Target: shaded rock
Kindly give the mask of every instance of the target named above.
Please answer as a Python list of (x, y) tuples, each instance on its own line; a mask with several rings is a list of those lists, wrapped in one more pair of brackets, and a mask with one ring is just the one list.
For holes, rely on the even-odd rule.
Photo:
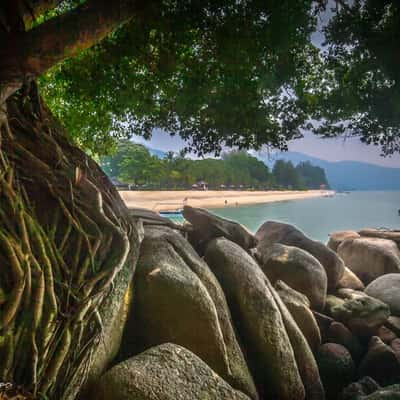
[(197, 242), (202, 246), (206, 245), (211, 240), (218, 237), (224, 237), (239, 245), (246, 250), (256, 247), (257, 241), (253, 234), (248, 231), (244, 226), (234, 221), (232, 221), (222, 218), (211, 213), (204, 209), (199, 208), (195, 208), (188, 206), (184, 206), (182, 213), (185, 219), (192, 224), (192, 231), (191, 235), (195, 237)]
[(317, 360), (322, 381), (327, 395), (327, 399), (336, 399), (338, 394), (354, 379), (355, 373), (355, 366), (352, 358), (348, 350), (344, 347), (335, 343), (325, 343), (320, 348), (318, 353)]
[(350, 353), (353, 359), (356, 363), (360, 360), (362, 356), (364, 351), (362, 346), (360, 342), (356, 336), (352, 334), (352, 333), (346, 326), (339, 322), (334, 321), (330, 326), (327, 333), (326, 340), (328, 342), (339, 344), (345, 347)]
[(344, 240), (349, 239), (360, 237), (358, 233), (354, 231), (349, 230), (347, 231), (339, 231), (329, 234), (329, 240), (327, 244), (327, 246), (331, 249), (336, 252), (339, 246)]
[(306, 295), (311, 304), (311, 308), (321, 311), (324, 307), (327, 288), (327, 278), (325, 270), (317, 259), (305, 251), (299, 248), (276, 243), (269, 247), (258, 247), (258, 260), (263, 271), (267, 276), (273, 285), (277, 280), (281, 280), (295, 290)]
[(359, 376), (370, 376), (383, 386), (393, 384), (400, 381), (400, 365), (395, 353), (392, 348), (383, 343), (381, 339), (375, 336), (370, 339), (367, 353), (360, 363), (358, 370)]
[(386, 326), (393, 331), (396, 335), (400, 337), (400, 317), (392, 316), (391, 315), (385, 323), (385, 327)]
[(216, 275), (225, 293), (234, 320), (244, 345), (248, 352), (248, 360), (260, 392), (260, 396), (291, 400), (304, 399), (305, 392), (297, 366), (294, 353), (279, 309), (270, 288), (265, 284), (268, 280), (254, 260), (240, 247), (234, 243), (224, 238), (218, 238), (210, 243), (206, 249), (205, 258), (210, 267)]
[(326, 340), (330, 325), (335, 321), (330, 317), (324, 314), (313, 311), (313, 314), (318, 325), (321, 336), (322, 342), (328, 341)]
[(304, 336), (292, 316), (278, 294), (267, 279), (266, 283), (274, 297), (280, 312), (294, 352), (298, 369), (304, 385), (306, 398), (308, 400), (325, 400), (325, 392), (321, 381), (317, 364), (310, 348)]
[(390, 346), (394, 352), (399, 362), (400, 362), (400, 340), (399, 338), (395, 338), (395, 339), (391, 341)]
[(390, 314), (389, 307), (381, 301), (358, 292), (362, 295), (354, 294), (354, 298), (341, 299), (331, 306), (329, 310), (334, 319), (343, 323), (355, 334), (360, 337), (367, 338), (375, 334), (376, 334), (378, 328), (386, 322)]
[(386, 344), (390, 345), (390, 344), (393, 340), (397, 338), (397, 337), (393, 331), (384, 326), (380, 326), (377, 332), (377, 336)]
[(315, 352), (321, 344), (321, 336), (319, 328), (314, 316), (310, 308), (310, 303), (306, 296), (296, 291), (281, 281), (276, 281), (275, 288), (280, 297), (290, 312), (293, 318), (306, 339), (312, 351)]
[(386, 303), (390, 308), (391, 314), (395, 315), (400, 317), (400, 273), (393, 273), (391, 274), (387, 274), (380, 277), (371, 282), (365, 289), (365, 293)]
[(167, 226), (171, 228), (179, 231), (183, 229), (182, 225), (176, 224), (169, 219), (161, 216), (157, 213), (153, 211), (148, 209), (138, 208), (129, 208), (129, 215), (134, 218), (138, 219), (142, 222), (143, 226), (152, 225), (163, 226)]
[(235, 390), (222, 379), (198, 357), (185, 348), (168, 343), (150, 349), (113, 367), (101, 377), (93, 391), (92, 400), (174, 400), (178, 399), (187, 400), (202, 400), (206, 399), (215, 400), (245, 400), (250, 398)]
[[(154, 227), (146, 226), (145, 237), (142, 243), (138, 265), (134, 280), (134, 309), (125, 336), (124, 348), (130, 350), (135, 347), (135, 353), (140, 352), (150, 347), (169, 342), (183, 346), (198, 356), (233, 387), (244, 392), (253, 398), (257, 398), (257, 393), (246, 362), (235, 335), (228, 306), (223, 292), (217, 280), (207, 265), (181, 235), (166, 227)], [(124, 359), (133, 354), (125, 354)]]
[(278, 243), (289, 246), (294, 246), (303, 249), (315, 257), (322, 265), (327, 275), (328, 284), (328, 288), (336, 288), (339, 281), (343, 274), (344, 268), (343, 262), (337, 254), (322, 243), (317, 241), (312, 240), (299, 230), (291, 225), (278, 222), (268, 221), (259, 228), (256, 234), (259, 243), (257, 247), (260, 252), (276, 243)]
[(393, 385), (378, 389), (377, 391), (361, 399), (364, 400), (400, 400), (400, 384), (395, 384), (397, 385)]
[(386, 239), (361, 237), (359, 238), (345, 240), (338, 248), (337, 252), (341, 256), (347, 267), (355, 273), (364, 284), (368, 284), (380, 276), (386, 274), (400, 272), (400, 252), (396, 244), (392, 241)]
[(345, 267), (343, 275), (338, 284), (338, 288), (347, 288), (357, 290), (363, 290), (365, 289), (365, 285), (363, 283), (349, 268)]
[(395, 242), (398, 246), (400, 249), (400, 231), (398, 230), (386, 230), (368, 229), (364, 229), (358, 232), (360, 236), (367, 237), (373, 237), (391, 240)]
[(360, 400), (366, 398), (364, 397), (375, 392), (381, 388), (379, 384), (374, 380), (370, 377), (366, 376), (367, 377), (362, 377), (359, 381), (352, 383), (344, 389), (340, 397), (340, 400)]

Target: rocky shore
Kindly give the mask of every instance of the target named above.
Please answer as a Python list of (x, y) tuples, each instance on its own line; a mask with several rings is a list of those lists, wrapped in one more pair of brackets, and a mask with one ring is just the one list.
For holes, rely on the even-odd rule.
[(143, 225), (140, 253), (133, 281), (121, 307), (129, 314), (122, 333), (107, 341), (117, 354), (105, 373), (93, 380), (83, 398), (101, 400), (217, 400), (222, 399), (259, 400), (369, 400), (400, 399), (400, 232), (368, 229), (333, 233), (327, 245), (310, 239), (292, 225), (266, 221), (254, 235), (237, 223), (220, 218), (202, 209), (186, 206), (182, 212), (187, 222), (183, 226), (174, 224), (150, 211), (141, 209), (131, 210), (132, 217)]

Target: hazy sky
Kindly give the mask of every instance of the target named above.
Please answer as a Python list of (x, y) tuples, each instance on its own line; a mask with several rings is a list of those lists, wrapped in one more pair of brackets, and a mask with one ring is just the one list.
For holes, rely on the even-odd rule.
[[(400, 167), (400, 154), (385, 158), (380, 156), (380, 148), (375, 146), (368, 146), (362, 143), (356, 138), (352, 138), (344, 140), (343, 138), (329, 139), (322, 139), (310, 134), (306, 134), (304, 138), (289, 143), (289, 150), (305, 153), (305, 154), (326, 160), (331, 161), (352, 160), (359, 161), (391, 167)], [(160, 130), (156, 130), (151, 140), (147, 142), (137, 136), (133, 139), (138, 142), (143, 143), (153, 148), (165, 151), (171, 150), (178, 151), (185, 146), (185, 142), (178, 137), (172, 137)], [(312, 42), (317, 46), (321, 48), (324, 41), (324, 37), (320, 30), (322, 26), (326, 24), (332, 14), (328, 5), (327, 11), (320, 17), (318, 31), (312, 35)]]
[[(310, 134), (306, 134), (304, 138), (289, 142), (289, 150), (304, 153), (319, 158), (330, 161), (353, 160), (359, 161), (391, 167), (400, 167), (400, 154), (390, 157), (385, 158), (380, 156), (380, 148), (375, 146), (369, 146), (365, 145), (355, 138), (347, 139), (340, 138), (334, 139), (322, 139)], [(139, 143), (143, 143), (150, 147), (165, 151), (178, 151), (185, 146), (185, 142), (178, 137), (172, 137), (160, 130), (155, 130), (153, 137), (149, 142), (140, 137), (134, 137), (133, 140)]]

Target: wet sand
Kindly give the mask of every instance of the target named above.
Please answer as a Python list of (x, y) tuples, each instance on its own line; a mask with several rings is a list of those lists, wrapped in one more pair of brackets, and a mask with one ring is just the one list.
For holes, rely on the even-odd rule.
[(196, 207), (209, 208), (215, 208), (232, 207), (244, 205), (257, 204), (320, 197), (332, 192), (319, 190), (299, 191), (219, 191), (209, 190), (203, 191), (188, 190), (184, 191), (120, 191), (119, 193), (129, 208), (144, 208), (156, 211), (176, 210), (182, 208), (185, 204)]

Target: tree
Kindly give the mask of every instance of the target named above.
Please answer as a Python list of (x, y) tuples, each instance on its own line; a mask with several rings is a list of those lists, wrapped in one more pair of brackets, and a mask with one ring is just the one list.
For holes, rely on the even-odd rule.
[(323, 185), (329, 189), (329, 184), (324, 169), (320, 167), (314, 166), (308, 161), (304, 162), (297, 164), (296, 169), (300, 176), (306, 187), (310, 189), (319, 189)]
[(297, 170), (294, 166), (291, 161), (277, 160), (274, 165), (273, 170), (273, 174), (275, 178), (276, 183), (281, 186), (286, 188), (297, 189), (301, 189), (305, 187), (305, 184), (301, 176)]
[(186, 0), (177, 2), (157, 1), (146, 3), (140, 11), (140, 15), (101, 43), (60, 65), (41, 78), (41, 87), (51, 108), (80, 144), (98, 153), (109, 149), (110, 132), (117, 137), (134, 134), (150, 137), (153, 128), (161, 128), (170, 133), (178, 134), (189, 142), (187, 146), (201, 153), (220, 150), (222, 145), (259, 148), (263, 143), (285, 148), (286, 140), (302, 135), (299, 129), (309, 117), (302, 104), (303, 100), (296, 93), (298, 87), (304, 87), (310, 64), (317, 61), (318, 53), (308, 41), (316, 23), (311, 1), (262, 2), (256, 1), (218, 1), (195, 2)]
[(136, 222), (129, 218), (128, 210), (104, 174), (93, 160), (71, 143), (66, 133), (41, 99), (35, 79), (62, 60), (75, 55), (99, 41), (132, 16), (136, 3), (121, 1), (118, 8), (106, 1), (89, 1), (66, 13), (45, 21), (42, 14), (54, 8), (59, 1), (44, 0), (6, 1), (0, 5), (0, 203), (0, 285), (4, 298), (0, 306), (0, 351), (1, 355), (0, 380), (19, 384), (36, 396), (63, 399), (73, 398), (88, 377), (88, 366), (93, 367), (93, 356), (97, 357), (97, 367), (101, 370), (110, 359), (110, 355), (99, 358), (101, 345), (110, 346), (110, 325), (120, 317), (118, 305), (126, 292), (138, 252), (139, 238)]
[(357, 136), (365, 143), (381, 146), (383, 155), (400, 151), (400, 58), (397, 45), (400, 32), (400, 4), (394, 1), (384, 0), (359, 0), (350, 2), (342, 0), (336, 1), (337, 7), (332, 10), (333, 15), (325, 29), (327, 48), (325, 54), (326, 73), (320, 76), (319, 80), (326, 83), (321, 86), (316, 102), (318, 110), (315, 116), (325, 122), (314, 130), (328, 138), (343, 133), (349, 136)]
[(117, 177), (123, 181), (129, 183), (141, 184), (148, 183), (159, 183), (162, 173), (162, 162), (156, 157), (151, 155), (149, 151), (144, 146), (130, 142), (129, 144), (125, 144), (125, 151), (122, 153), (117, 153), (118, 162)]

